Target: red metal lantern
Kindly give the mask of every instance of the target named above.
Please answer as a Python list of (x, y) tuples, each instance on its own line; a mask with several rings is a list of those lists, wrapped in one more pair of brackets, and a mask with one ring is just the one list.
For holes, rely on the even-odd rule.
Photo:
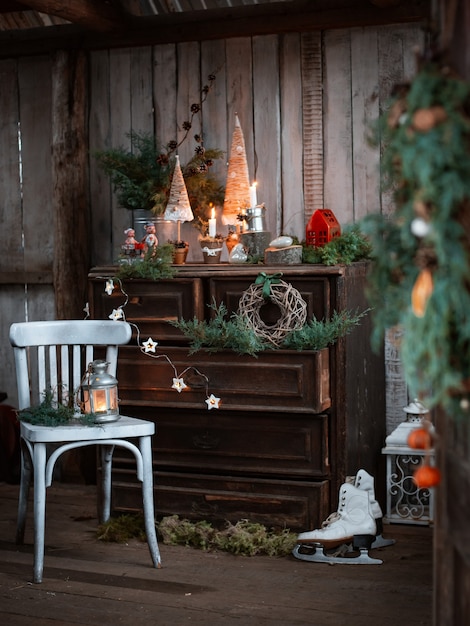
[(330, 209), (316, 209), (312, 215), (306, 227), (306, 245), (312, 247), (319, 247), (323, 246), (334, 238), (339, 236), (341, 233), (341, 227), (334, 214)]

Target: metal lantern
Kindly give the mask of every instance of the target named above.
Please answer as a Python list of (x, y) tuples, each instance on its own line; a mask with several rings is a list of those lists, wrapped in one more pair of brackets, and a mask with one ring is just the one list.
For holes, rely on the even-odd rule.
[(414, 429), (418, 428), (429, 411), (421, 402), (415, 400), (402, 409), (406, 414), (406, 420), (398, 425), (393, 432), (386, 437), (385, 446), (382, 450), (382, 454), (386, 456), (387, 490), (386, 515), (383, 522), (390, 523), (401, 523), (421, 525), (432, 525), (434, 520), (434, 497), (433, 490), (418, 488), (413, 480), (413, 474), (415, 470), (421, 463), (425, 454), (429, 455), (431, 465), (434, 465), (434, 450), (411, 449), (408, 445), (408, 436)]
[(104, 360), (95, 360), (88, 365), (88, 369), (82, 382), (83, 411), (85, 414), (94, 416), (94, 421), (98, 423), (118, 421), (119, 417), (117, 385), (117, 379), (107, 372), (108, 362)]

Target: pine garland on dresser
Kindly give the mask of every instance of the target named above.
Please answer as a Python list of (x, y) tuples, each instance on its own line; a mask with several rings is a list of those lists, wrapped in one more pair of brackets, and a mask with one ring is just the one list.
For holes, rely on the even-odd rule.
[(397, 87), (391, 105), (379, 121), (378, 132), (385, 147), (382, 164), (384, 188), (392, 193), (396, 209), (390, 216), (370, 215), (361, 225), (372, 241), (374, 261), (369, 282), (369, 299), (374, 311), (374, 341), (379, 342), (385, 329), (397, 325), (404, 329), (401, 351), (406, 379), (411, 391), (430, 407), (440, 404), (453, 415), (470, 414), (470, 311), (470, 85), (458, 77), (446, 66), (425, 60), (411, 84)]

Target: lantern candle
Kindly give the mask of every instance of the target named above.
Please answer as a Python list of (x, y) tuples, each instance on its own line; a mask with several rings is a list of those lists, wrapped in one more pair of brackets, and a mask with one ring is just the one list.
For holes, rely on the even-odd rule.
[(212, 213), (211, 217), (208, 222), (209, 233), (209, 237), (215, 238), (216, 236), (216, 225), (215, 210), (216, 209), (212, 208)]
[(257, 205), (257, 198), (256, 187), (257, 183), (255, 182), (250, 186), (249, 190), (250, 198), (250, 204), (251, 208), (256, 207)]
[(96, 423), (116, 421), (120, 419), (118, 406), (117, 381), (113, 376), (107, 373), (107, 367), (109, 363), (103, 360), (96, 360), (88, 365), (87, 371), (82, 381), (81, 386), (83, 401), (83, 412), (88, 415), (93, 415)]

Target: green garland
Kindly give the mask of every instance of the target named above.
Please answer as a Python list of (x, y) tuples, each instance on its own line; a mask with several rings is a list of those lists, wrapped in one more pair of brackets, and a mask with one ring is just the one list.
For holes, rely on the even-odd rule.
[(346, 226), (341, 234), (322, 246), (317, 247), (307, 246), (303, 241), (302, 263), (323, 264), (329, 266), (340, 264), (350, 265), (354, 262), (369, 259), (372, 251), (372, 247), (370, 242), (361, 231), (360, 226), (356, 224)]
[(120, 263), (116, 278), (123, 279), (136, 278), (152, 280), (159, 280), (172, 278), (176, 275), (178, 270), (172, 266), (173, 260), (173, 254), (174, 246), (168, 243), (164, 243), (148, 250), (143, 259), (137, 259), (131, 263)]
[[(233, 313), (229, 316), (226, 307), (222, 302), (218, 307), (214, 301), (210, 306), (215, 312), (215, 316), (210, 320), (200, 320), (195, 317), (191, 320), (170, 320), (168, 323), (177, 328), (190, 340), (189, 354), (193, 354), (201, 350), (212, 353), (224, 350), (231, 350), (238, 354), (253, 356), (262, 351), (276, 349), (273, 344), (262, 339), (248, 323), (244, 315)], [(331, 319), (319, 321), (314, 317), (306, 322), (302, 328), (295, 330), (288, 334), (280, 348), (286, 349), (319, 351), (334, 343), (340, 338), (350, 333), (353, 329), (369, 311), (355, 312), (343, 311), (339, 313), (334, 311)]]
[(69, 424), (73, 422), (91, 426), (97, 426), (94, 422), (95, 415), (91, 414), (77, 416), (72, 405), (65, 405), (54, 402), (53, 392), (49, 390), (44, 392), (44, 400), (38, 405), (29, 407), (18, 411), (17, 416), (18, 420), (30, 423), (34, 425), (39, 425), (53, 427)]
[(399, 87), (388, 110), (380, 119), (377, 132), (385, 147), (382, 166), (384, 187), (393, 193), (396, 209), (392, 216), (368, 216), (361, 225), (372, 241), (374, 262), (371, 270), (368, 293), (373, 312), (374, 328), (374, 343), (378, 343), (386, 329), (397, 325), (403, 329), (401, 352), (406, 379), (412, 393), (426, 402), (429, 407), (439, 404), (455, 415), (468, 408), (466, 392), (470, 375), (470, 260), (469, 256), (470, 216), (470, 85), (452, 74), (448, 68), (427, 62), (420, 70), (410, 85)]

